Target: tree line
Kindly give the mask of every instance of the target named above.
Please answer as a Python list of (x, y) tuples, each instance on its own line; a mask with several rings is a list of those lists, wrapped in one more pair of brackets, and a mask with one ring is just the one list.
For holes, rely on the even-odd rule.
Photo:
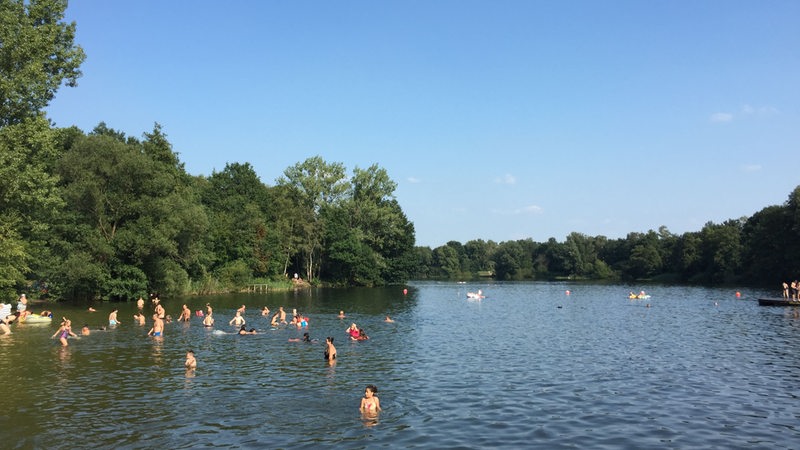
[(748, 218), (732, 219), (719, 224), (709, 222), (699, 231), (675, 235), (664, 226), (644, 233), (633, 232), (621, 239), (609, 239), (603, 236), (588, 236), (574, 231), (561, 243), (552, 238), (545, 242), (535, 242), (531, 239), (500, 242), (473, 240), (462, 244), (454, 240), (437, 248), (416, 247), (418, 263), (414, 276), (420, 278), (439, 278), (460, 279), (488, 276), (501, 280), (522, 280), (527, 279), (646, 280), (711, 284), (744, 283), (754, 285), (779, 285), (781, 281), (799, 279), (800, 270), (800, 185), (792, 191), (783, 205), (768, 206)]
[(0, 206), (4, 212), (0, 232), (6, 257), (0, 264), (6, 290), (22, 289), (31, 284), (54, 297), (105, 300), (133, 299), (152, 291), (169, 295), (237, 290), (252, 282), (287, 281), (295, 275), (311, 282), (322, 280), (332, 284), (372, 286), (408, 280), (414, 261), (414, 228), (393, 196), (396, 185), (378, 164), (348, 174), (344, 166), (315, 156), (286, 169), (273, 187), (262, 183), (250, 163), (231, 163), (209, 176), (189, 176), (158, 124), (140, 140), (101, 124), (87, 134), (76, 128), (51, 128), (42, 118), (0, 128), (0, 150), (22, 161), (4, 174), (18, 183), (21, 188), (1, 196)]

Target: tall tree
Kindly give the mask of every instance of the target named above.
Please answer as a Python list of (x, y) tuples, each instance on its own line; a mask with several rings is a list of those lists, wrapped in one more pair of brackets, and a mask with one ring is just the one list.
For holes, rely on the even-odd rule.
[(0, 293), (11, 294), (18, 287), (22, 287), (27, 275), (50, 265), (48, 241), (52, 232), (51, 225), (63, 203), (57, 188), (58, 178), (53, 175), (48, 164), (56, 158), (56, 144), (55, 135), (44, 118), (38, 117), (0, 128), (0, 196), (0, 238), (5, 248), (4, 257), (0, 258)]
[(251, 275), (263, 276), (274, 274), (281, 265), (281, 254), (275, 241), (276, 237), (267, 221), (268, 189), (261, 181), (249, 163), (228, 163), (222, 172), (213, 172), (204, 187), (202, 197), (212, 219), (209, 240), (209, 246), (217, 257), (217, 266), (221, 267), (239, 261), (246, 265)]
[(85, 58), (84, 50), (74, 43), (76, 26), (74, 22), (67, 24), (62, 21), (67, 5), (67, 0), (0, 0), (0, 127), (18, 123), (38, 115), (50, 102), (61, 85), (75, 86), (81, 74), (79, 68)]
[(146, 145), (157, 145), (146, 136), (143, 142), (129, 139), (123, 142), (117, 133), (102, 133), (80, 138), (63, 156), (59, 170), (62, 177), (64, 197), (70, 205), (63, 217), (59, 244), (61, 253), (68, 256), (65, 265), (52, 269), (62, 291), (72, 296), (106, 299), (111, 298), (128, 298), (154, 290), (169, 294), (181, 294), (188, 288), (190, 270), (202, 272), (198, 267), (206, 257), (198, 243), (205, 232), (207, 219), (185, 174), (177, 173), (171, 162), (155, 159), (143, 150)]
[(278, 186), (289, 186), (296, 196), (295, 201), (298, 207), (306, 211), (302, 215), (308, 218), (301, 228), (297, 229), (301, 239), (299, 246), (301, 251), (306, 279), (311, 280), (318, 276), (321, 265), (323, 243), (322, 239), (325, 235), (325, 224), (322, 218), (321, 209), (339, 205), (349, 188), (344, 167), (341, 163), (327, 163), (319, 156), (315, 156), (286, 169), (283, 177), (278, 178)]

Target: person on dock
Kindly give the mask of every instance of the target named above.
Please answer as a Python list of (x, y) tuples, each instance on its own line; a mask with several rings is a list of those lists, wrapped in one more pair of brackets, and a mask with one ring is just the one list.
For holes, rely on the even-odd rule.
[(788, 299), (789, 297), (789, 287), (788, 283), (784, 282), (782, 283), (783, 291), (783, 297), (784, 299)]

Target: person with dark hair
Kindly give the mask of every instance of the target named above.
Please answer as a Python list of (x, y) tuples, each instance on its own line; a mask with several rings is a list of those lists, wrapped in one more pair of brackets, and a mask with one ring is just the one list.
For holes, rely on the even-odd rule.
[(371, 384), (366, 386), (365, 390), (365, 394), (361, 401), (360, 410), (362, 413), (371, 415), (376, 414), (381, 410), (379, 398), (376, 395), (378, 391), (377, 387)]
[(252, 328), (248, 331), (245, 324), (242, 324), (240, 329), (238, 333), (240, 335), (252, 334), (256, 334), (256, 330), (253, 328)]
[(332, 364), (336, 358), (336, 349), (333, 344), (334, 338), (332, 337), (326, 337), (326, 348), (324, 352), (324, 356), (325, 360)]

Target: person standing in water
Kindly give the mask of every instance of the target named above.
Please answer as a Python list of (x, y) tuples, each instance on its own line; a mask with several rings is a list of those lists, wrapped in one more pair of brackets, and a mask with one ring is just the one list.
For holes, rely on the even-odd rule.
[(280, 306), (279, 309), (278, 314), (279, 312), (279, 322), (282, 324), (286, 324), (286, 313), (283, 308), (283, 306)]
[(197, 363), (193, 350), (188, 350), (186, 354), (186, 359), (184, 364), (186, 369), (189, 370), (195, 370), (197, 366)]
[(76, 337), (78, 336), (71, 330), (71, 322), (69, 319), (63, 318), (61, 325), (54, 335), (51, 338), (58, 336), (62, 346), (64, 347), (68, 346), (68, 340), (69, 336)]
[(191, 312), (186, 304), (183, 304), (181, 313), (180, 314), (177, 320), (180, 322), (181, 321), (185, 322), (189, 322), (191, 318)]
[(153, 317), (154, 322), (153, 326), (148, 333), (148, 336), (163, 337), (164, 331), (164, 320), (159, 317), (158, 314), (154, 314)]
[(240, 311), (237, 310), (235, 314), (234, 318), (229, 321), (229, 325), (242, 326), (246, 323), (246, 322)]
[(370, 415), (375, 415), (381, 410), (379, 398), (376, 395), (378, 391), (377, 387), (371, 384), (366, 386), (365, 390), (365, 394), (361, 401), (360, 410), (362, 413)]
[(118, 309), (114, 309), (109, 315), (108, 319), (109, 321), (109, 325), (112, 326), (119, 324), (117, 317), (118, 313)]
[(332, 337), (326, 337), (326, 348), (324, 352), (324, 356), (325, 360), (329, 362), (329, 364), (334, 364), (336, 357), (336, 349), (333, 344), (334, 338)]

